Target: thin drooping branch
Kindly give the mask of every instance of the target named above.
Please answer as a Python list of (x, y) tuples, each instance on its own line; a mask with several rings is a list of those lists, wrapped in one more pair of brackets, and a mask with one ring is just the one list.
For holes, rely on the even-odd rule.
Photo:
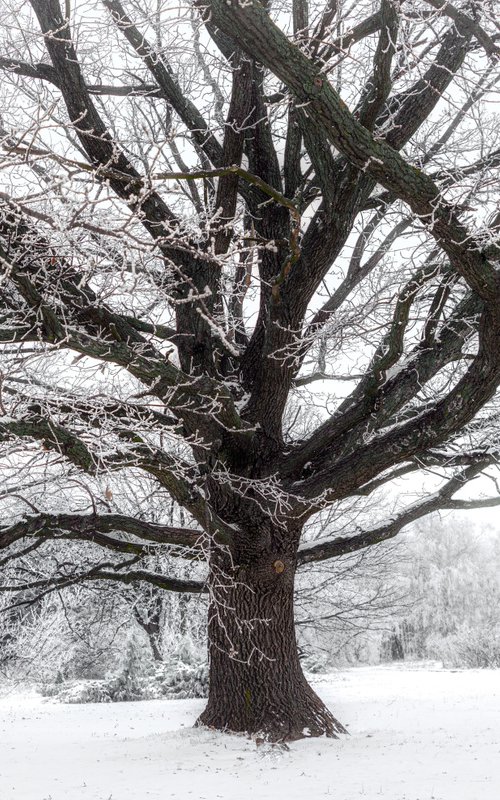
[(0, 416), (0, 441), (10, 440), (15, 437), (27, 437), (42, 441), (44, 448), (58, 452), (65, 456), (68, 460), (84, 472), (94, 474), (97, 468), (97, 463), (93, 455), (83, 440), (65, 427), (50, 419), (46, 419), (34, 414), (26, 419), (9, 419), (5, 422)]
[(128, 585), (143, 582), (157, 587), (166, 591), (182, 593), (190, 593), (199, 594), (208, 593), (208, 587), (206, 582), (168, 577), (160, 573), (156, 573), (141, 569), (137, 569), (126, 572), (120, 572), (113, 570), (108, 570), (100, 568), (96, 570), (92, 576), (86, 580), (104, 580), (117, 581)]
[(450, 509), (468, 510), (476, 508), (495, 507), (500, 505), (500, 496), (485, 499), (463, 500), (454, 500), (453, 495), (462, 489), (485, 469), (493, 463), (494, 459), (483, 455), (482, 460), (466, 468), (447, 481), (442, 488), (430, 496), (413, 504), (399, 512), (388, 521), (371, 529), (363, 530), (351, 536), (341, 537), (303, 544), (298, 551), (298, 566), (334, 558), (384, 542), (395, 537), (407, 526), (423, 517), (441, 510)]
[(4, 70), (13, 74), (35, 79), (47, 81), (51, 83), (55, 86), (59, 87), (57, 71), (51, 65), (41, 62), (31, 64), (16, 58), (11, 58), (3, 56), (0, 59), (0, 69)]
[(23, 593), (28, 593), (29, 597), (25, 599), (21, 599), (2, 608), (4, 613), (13, 608), (32, 605), (39, 602), (41, 598), (55, 591), (73, 586), (90, 582), (111, 581), (128, 585), (144, 582), (166, 591), (181, 593), (192, 593), (199, 594), (208, 592), (206, 584), (200, 581), (178, 579), (143, 569), (123, 569), (128, 565), (112, 564), (102, 564), (85, 571), (77, 571), (67, 575), (57, 575), (49, 578), (12, 584), (0, 584), (0, 593), (9, 593), (19, 595), (23, 598)]

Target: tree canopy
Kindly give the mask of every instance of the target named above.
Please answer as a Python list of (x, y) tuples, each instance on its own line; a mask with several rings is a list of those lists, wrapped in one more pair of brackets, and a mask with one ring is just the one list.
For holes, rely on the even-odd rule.
[[(0, 234), (0, 435), (4, 481), (0, 538), (3, 591), (20, 603), (78, 581), (146, 582), (176, 592), (210, 592), (214, 650), (249, 667), (256, 652), (277, 664), (288, 647), (277, 637), (267, 657), (266, 642), (249, 633), (251, 619), (269, 620), (293, 590), (294, 570), (390, 539), (409, 523), (436, 510), (496, 505), (500, 496), (457, 498), (458, 491), (498, 463), (499, 431), (495, 394), (500, 380), (500, 253), (498, 92), (500, 31), (490, 0), (453, 4), (439, 0), (261, 3), (257, 0), (152, 1), (89, 0), (78, 4), (56, 0), (8, 1), (2, 24), (0, 58), (2, 76)], [(438, 478), (432, 493), (383, 511), (388, 497), (404, 476), (428, 474)], [(192, 577), (151, 568), (159, 551), (192, 561)], [(249, 723), (249, 698), (241, 688), (242, 706), (229, 728), (260, 730), (265, 697)], [(199, 561), (209, 555), (209, 581)], [(293, 639), (293, 616), (283, 628)]]

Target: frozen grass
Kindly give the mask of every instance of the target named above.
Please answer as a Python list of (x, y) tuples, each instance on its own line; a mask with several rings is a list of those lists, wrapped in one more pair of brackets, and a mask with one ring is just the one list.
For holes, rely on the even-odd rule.
[(357, 668), (314, 680), (319, 692), (352, 734), (339, 740), (306, 740), (292, 744), (288, 752), (259, 746), (244, 737), (224, 735), (190, 727), (204, 704), (199, 700), (156, 701), (102, 705), (59, 705), (35, 695), (9, 695), (0, 700), (0, 800), (142, 800), (157, 799), (195, 800), (315, 800), (319, 798), (382, 800), (500, 800), (500, 670), (447, 671), (428, 663), (425, 668), (397, 667)]

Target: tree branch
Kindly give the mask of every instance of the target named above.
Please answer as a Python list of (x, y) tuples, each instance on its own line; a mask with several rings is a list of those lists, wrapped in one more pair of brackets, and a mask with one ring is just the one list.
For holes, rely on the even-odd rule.
[(169, 65), (165, 63), (163, 56), (156, 52), (144, 36), (138, 29), (126, 13), (121, 2), (117, 0), (103, 0), (103, 4), (110, 12), (115, 23), (137, 54), (141, 57), (160, 87), (164, 96), (169, 102), (190, 131), (196, 143), (215, 166), (220, 166), (222, 162), (222, 147), (211, 132), (206, 122), (194, 104), (185, 96), (174, 77)]
[[(33, 64), (14, 58), (0, 57), (0, 68), (13, 74), (49, 82), (60, 89), (60, 84), (57, 71), (51, 65), (41, 62)], [(164, 97), (164, 93), (157, 84), (148, 84), (141, 83), (134, 85), (124, 86), (105, 84), (87, 84), (88, 92), (93, 95), (104, 96), (131, 97)]]
[[(362, 531), (355, 535), (347, 537), (339, 537), (314, 543), (306, 543), (299, 548), (297, 563), (299, 567), (312, 562), (317, 562), (344, 555), (388, 540), (395, 537), (404, 528), (422, 517), (443, 509), (468, 509), (484, 507), (490, 507), (484, 500), (466, 501), (457, 501), (452, 499), (452, 495), (461, 489), (472, 479), (493, 462), (493, 458), (483, 456), (483, 460), (465, 469), (446, 482), (440, 490), (424, 500), (415, 503), (397, 514), (394, 518), (375, 528)], [(500, 505), (500, 497), (487, 501), (492, 505)]]
[[(110, 178), (110, 184), (117, 195), (127, 202), (132, 209), (143, 212), (142, 221), (148, 231), (154, 239), (163, 238), (168, 231), (168, 223), (177, 223), (176, 218), (159, 194), (148, 192), (137, 192), (137, 185), (143, 186), (142, 178), (115, 141), (100, 116), (91, 98), (80, 68), (76, 52), (71, 39), (69, 24), (63, 17), (58, 0), (29, 0), (38, 19), (53, 66), (57, 74), (58, 86), (63, 96), (69, 116), (75, 131), (93, 167), (115, 165), (118, 171), (129, 176), (130, 180), (128, 184)], [(161, 245), (170, 253), (172, 246), (165, 242)]]
[(157, 573), (139, 569), (122, 572), (118, 571), (122, 565), (97, 566), (87, 571), (66, 576), (56, 576), (52, 578), (9, 585), (0, 585), (0, 592), (9, 593), (20, 593), (28, 591), (39, 590), (34, 597), (11, 604), (3, 608), (4, 612), (16, 607), (32, 605), (51, 592), (86, 582), (109, 581), (115, 581), (119, 583), (131, 584), (143, 582), (148, 583), (166, 591), (201, 594), (209, 590), (204, 582), (173, 578)]
[(495, 59), (500, 58), (500, 49), (493, 40), (481, 26), (472, 18), (458, 9), (447, 0), (424, 0), (430, 5), (452, 19), (476, 38), (488, 56)]
[(144, 549), (131, 542), (106, 536), (102, 537), (98, 534), (123, 534), (132, 535), (142, 541), (185, 548), (193, 551), (199, 555), (203, 553), (203, 540), (206, 534), (202, 531), (179, 527), (156, 524), (121, 514), (114, 513), (102, 515), (76, 514), (41, 514), (24, 518), (23, 520), (8, 527), (0, 527), (0, 549), (4, 549), (20, 539), (32, 537), (39, 538), (60, 538), (59, 534), (65, 531), (85, 540), (94, 542), (103, 546), (122, 551), (144, 553)]
[(222, 0), (211, 0), (210, 5), (214, 20), (224, 31), (231, 29), (240, 46), (256, 54), (261, 61), (289, 86), (299, 102), (308, 104), (308, 113), (328, 139), (359, 169), (368, 174), (407, 203), (424, 222), (455, 268), (481, 297), (488, 301), (496, 301), (500, 292), (499, 276), (494, 268), (484, 257), (481, 247), (458, 220), (454, 212), (440, 196), (439, 190), (431, 178), (409, 164), (394, 150), (384, 142), (378, 141), (355, 119), (333, 88), (317, 69), (314, 63), (292, 44), (273, 22), (257, 0), (249, 0), (244, 7), (228, 5)]
[(362, 125), (371, 130), (375, 124), (377, 117), (382, 110), (389, 95), (392, 86), (391, 73), (392, 60), (395, 53), (399, 26), (399, 9), (395, 0), (381, 0), (380, 12), (380, 24), (381, 30), (373, 63), (373, 73), (363, 91), (358, 108), (358, 117)]

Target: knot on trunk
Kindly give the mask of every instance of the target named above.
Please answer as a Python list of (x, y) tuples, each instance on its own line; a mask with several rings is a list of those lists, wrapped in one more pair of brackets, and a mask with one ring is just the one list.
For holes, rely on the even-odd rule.
[(275, 588), (293, 583), (294, 575), (294, 565), (291, 559), (285, 555), (274, 552), (267, 552), (254, 561), (238, 565), (233, 571), (228, 571), (228, 575), (247, 586), (250, 591), (266, 590), (270, 588)]

